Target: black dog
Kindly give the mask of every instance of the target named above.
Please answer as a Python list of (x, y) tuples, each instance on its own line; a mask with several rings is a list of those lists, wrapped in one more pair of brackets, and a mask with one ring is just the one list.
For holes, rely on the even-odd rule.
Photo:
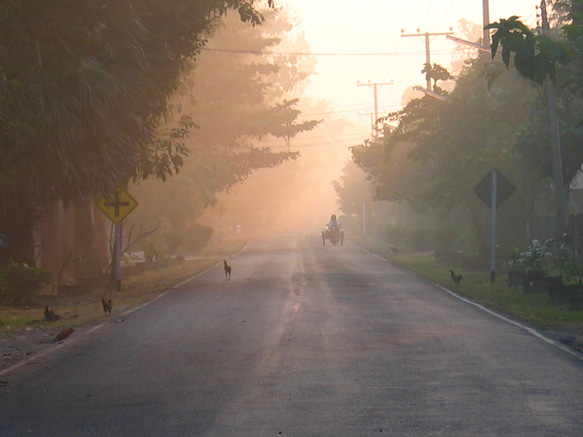
[(226, 280), (230, 280), (231, 274), (231, 266), (228, 265), (225, 259), (224, 262), (224, 268)]

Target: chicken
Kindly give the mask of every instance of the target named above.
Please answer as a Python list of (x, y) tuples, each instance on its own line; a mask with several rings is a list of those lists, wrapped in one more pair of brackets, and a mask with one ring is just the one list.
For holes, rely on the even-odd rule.
[(72, 327), (64, 330), (63, 330), (55, 337), (54, 342), (62, 341), (74, 332), (74, 330)]
[(45, 320), (49, 321), (56, 321), (60, 319), (60, 316), (56, 314), (54, 310), (49, 308), (48, 304), (45, 308), (44, 314)]
[(460, 274), (461, 275), (456, 275), (453, 270), (449, 270), (451, 275), (451, 277), (455, 285), (460, 285), (461, 281), (463, 278), (464, 277)]
[(101, 300), (103, 308), (104, 313), (108, 313), (111, 314), (112, 308), (112, 301), (113, 300), (109, 299), (106, 301), (102, 296)]

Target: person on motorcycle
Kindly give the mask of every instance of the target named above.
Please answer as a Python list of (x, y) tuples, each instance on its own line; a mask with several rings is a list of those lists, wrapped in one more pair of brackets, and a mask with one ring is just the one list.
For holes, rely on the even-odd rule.
[(335, 214), (332, 214), (327, 226), (329, 230), (331, 230), (338, 231), (340, 227), (340, 223)]
[(322, 231), (322, 242), (325, 247), (325, 240), (328, 239), (335, 247), (340, 241), (340, 245), (343, 245), (344, 237), (344, 232), (340, 228), (340, 223), (338, 219), (335, 214), (332, 214), (330, 219), (327, 225), (327, 229)]

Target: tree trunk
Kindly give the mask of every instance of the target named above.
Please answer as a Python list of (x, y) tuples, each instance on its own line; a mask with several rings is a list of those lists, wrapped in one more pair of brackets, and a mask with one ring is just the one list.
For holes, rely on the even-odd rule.
[(93, 208), (91, 201), (86, 201), (75, 204), (75, 277), (78, 282), (87, 282), (101, 277), (102, 273), (102, 266), (96, 242), (95, 221), (93, 215)]
[(5, 242), (0, 249), (0, 264), (4, 264), (11, 260), (15, 262), (22, 262), (33, 265), (35, 261), (34, 254), (34, 244), (33, 231), (38, 219), (36, 210), (32, 204), (30, 196), (26, 192), (22, 192), (17, 188), (14, 191), (6, 191), (0, 195), (0, 234), (6, 235)]

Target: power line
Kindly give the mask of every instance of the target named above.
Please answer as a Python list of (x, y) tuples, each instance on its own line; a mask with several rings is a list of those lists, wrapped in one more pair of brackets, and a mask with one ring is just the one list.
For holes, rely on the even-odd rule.
[(442, 19), (435, 25), (436, 28), (441, 26), (441, 25), (445, 19), (445, 18), (449, 16), (450, 9), (451, 9), (455, 0), (451, 0), (451, 1), (448, 7), (442, 15)]
[[(298, 116), (310, 117), (322, 115), (328, 115), (340, 113), (346, 113), (355, 112), (368, 109), (364, 107), (362, 108), (358, 108), (342, 110), (331, 110), (327, 112), (311, 113), (303, 113)], [(397, 109), (401, 107), (401, 105), (396, 103), (391, 106), (384, 106), (378, 107), (378, 112), (382, 112), (386, 110)]]
[(449, 31), (450, 32), (440, 32), (432, 33), (428, 32), (422, 33), (410, 34), (405, 34), (403, 29), (402, 32), (401, 37), (424, 37), (425, 41), (426, 53), (426, 62), (425, 62), (427, 73), (426, 71), (427, 88), (430, 92), (432, 88), (431, 85), (431, 79), (429, 73), (430, 68), (431, 70), (430, 47), (430, 36), (434, 36), (453, 35), (453, 32)]
[(375, 82), (373, 83), (362, 84), (357, 81), (357, 86), (372, 86), (374, 94), (374, 115), (373, 130), (373, 134), (375, 138), (378, 136), (378, 98), (377, 96), (378, 92), (377, 90), (378, 86), (387, 85), (393, 85), (392, 79), (390, 82), (380, 83)]
[[(255, 50), (229, 49), (215, 48), (205, 48), (200, 49), (203, 51), (209, 52), (242, 54), (265, 55), (307, 56), (401, 56), (422, 55), (426, 52), (419, 51), (411, 52), (381, 52), (359, 53), (350, 52), (344, 53), (338, 53), (340, 52), (333, 53), (331, 52), (327, 53), (319, 52), (319, 53), (303, 52), (267, 51)], [(443, 53), (448, 53), (448, 50), (444, 50)]]

